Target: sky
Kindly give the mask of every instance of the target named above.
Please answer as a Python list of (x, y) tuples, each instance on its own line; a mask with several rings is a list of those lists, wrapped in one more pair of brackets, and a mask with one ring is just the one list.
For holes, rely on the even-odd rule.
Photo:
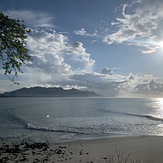
[(93, 91), (104, 96), (119, 97), (140, 97), (153, 96), (162, 97), (163, 93), (163, 9), (163, 0), (122, 0), (120, 1), (110, 0), (33, 0), (0, 0), (0, 11), (7, 15), (11, 18), (24, 20), (26, 27), (31, 29), (26, 41), (29, 53), (34, 61), (28, 62), (22, 67), (23, 73), (19, 73), (15, 80), (19, 82), (19, 86), (13, 84), (3, 75), (4, 71), (0, 68), (0, 93), (26, 87), (42, 86), (47, 87), (62, 87), (66, 89), (74, 88), (84, 90), (88, 90)]

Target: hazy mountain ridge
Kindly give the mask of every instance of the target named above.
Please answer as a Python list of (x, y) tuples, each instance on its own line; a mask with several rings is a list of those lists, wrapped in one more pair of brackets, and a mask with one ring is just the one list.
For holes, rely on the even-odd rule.
[(73, 89), (66, 90), (60, 87), (56, 87), (52, 88), (54, 87), (49, 88), (43, 87), (33, 87), (29, 88), (23, 88), (10, 92), (6, 92), (0, 95), (2, 97), (88, 97), (101, 96), (92, 91), (83, 91), (76, 89), (73, 88)]

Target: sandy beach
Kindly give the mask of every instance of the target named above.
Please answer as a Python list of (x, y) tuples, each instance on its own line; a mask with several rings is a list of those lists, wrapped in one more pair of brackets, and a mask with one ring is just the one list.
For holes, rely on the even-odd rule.
[(17, 162), (31, 162), (35, 163), (39, 162), (48, 163), (58, 163), (62, 162), (69, 163), (107, 163), (111, 162), (120, 163), (128, 163), (132, 162), (136, 163), (140, 162), (145, 163), (163, 163), (163, 137), (155, 136), (140, 136), (136, 137), (123, 137), (103, 139), (93, 140), (86, 140), (69, 142), (59, 143), (49, 144), (51, 143), (43, 143), (29, 142), (25, 141), (18, 143), (8, 143), (2, 142), (0, 148), (0, 163), (10, 162), (8, 163)]

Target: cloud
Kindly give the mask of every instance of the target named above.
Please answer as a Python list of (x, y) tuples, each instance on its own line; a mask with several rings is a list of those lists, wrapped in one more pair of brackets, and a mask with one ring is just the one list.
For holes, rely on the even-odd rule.
[(143, 83), (138, 85), (134, 88), (134, 92), (136, 93), (147, 94), (152, 94), (150, 95), (154, 94), (158, 95), (161, 94), (162, 96), (163, 90), (163, 83), (156, 82), (155, 80), (149, 80), (151, 81), (147, 81)]
[(151, 54), (156, 52), (156, 48), (148, 47), (150, 48), (146, 50), (142, 50), (142, 53), (147, 54)]
[(30, 54), (32, 55), (33, 61), (32, 63), (27, 65), (30, 67), (35, 67), (39, 69), (40, 70), (42, 70), (47, 73), (52, 73), (52, 71), (55, 75), (57, 73), (66, 74), (71, 72), (71, 66), (65, 63), (64, 62), (63, 52), (66, 46), (67, 37), (64, 36), (64, 35), (56, 33), (56, 32), (51, 30), (50, 32), (46, 30), (34, 30), (33, 29), (32, 34), (30, 34), (27, 40), (27, 43), (30, 50)]
[(94, 72), (80, 72), (75, 74), (70, 78), (73, 79), (78, 85), (83, 86), (83, 85), (87, 87), (87, 89), (96, 91), (98, 93), (102, 95), (109, 96), (117, 96), (119, 92), (118, 90), (118, 86), (124, 82), (125, 82), (125, 79), (123, 77), (119, 76), (109, 76), (107, 75)]
[(40, 27), (44, 27), (53, 28), (54, 26), (54, 20), (55, 20), (54, 16), (51, 15), (45, 12), (34, 11), (28, 10), (9, 10), (4, 12), (6, 14), (10, 17), (16, 19), (24, 20), (27, 27), (33, 27), (31, 28), (35, 27), (33, 28)]
[[(121, 75), (114, 73), (112, 69), (106, 67), (101, 71), (105, 70), (109, 70), (108, 73), (87, 72), (80, 72), (76, 73), (71, 76), (71, 82), (73, 82), (82, 87), (86, 87), (87, 89), (95, 91), (100, 94), (106, 96), (117, 97), (126, 97), (135, 96), (140, 97), (140, 95), (146, 97), (152, 95), (150, 96), (156, 95), (158, 96), (163, 95), (163, 83), (155, 81), (154, 77), (151, 75), (130, 74), (126, 76)], [(112, 71), (111, 75), (110, 71)]]
[(69, 42), (68, 37), (51, 29), (38, 29), (38, 28), (32, 30), (27, 39), (27, 44), (29, 49), (29, 53), (32, 57), (33, 61), (29, 63), (27, 63), (24, 67), (24, 72), (27, 73), (23, 76), (21, 76), (21, 79), (27, 81), (41, 83), (58, 84), (69, 82), (69, 76), (73, 74), (73, 71), (81, 70), (90, 71), (92, 70), (94, 65), (95, 61), (92, 59), (90, 54), (86, 52), (86, 50), (81, 42), (72, 42), (74, 43)]
[(112, 74), (114, 74), (112, 69), (108, 68), (109, 67), (104, 67), (102, 70), (102, 74), (114, 75)]
[(76, 30), (73, 32), (77, 35), (89, 37), (97, 36), (97, 31), (95, 31), (95, 32), (91, 34), (87, 32), (84, 28), (79, 29), (81, 30)]
[(138, 75), (137, 77), (135, 76), (131, 77), (131, 75), (127, 76), (120, 75), (113, 72), (113, 69), (110, 69), (106, 67), (102, 69), (102, 73), (92, 72), (80, 72), (76, 73), (71, 76), (71, 80), (75, 82), (76, 84), (81, 86), (85, 86), (87, 89), (92, 90), (102, 95), (106, 96), (110, 96), (114, 97), (119, 96), (125, 96), (130, 95), (134, 93), (134, 89), (137, 84), (138, 86)]
[(107, 42), (108, 44), (119, 43), (124, 43), (137, 46), (137, 42), (139, 42), (139, 47), (146, 48), (146, 51), (142, 50), (142, 52), (147, 53), (154, 53), (157, 49), (161, 47), (160, 43), (163, 39), (163, 30), (162, 32), (163, 24), (163, 11), (162, 9), (163, 5), (163, 1), (159, 1), (159, 0), (155, 1), (151, 1), (151, 3), (150, 4), (148, 0), (143, 0), (141, 1), (135, 1), (134, 3), (128, 4), (124, 4), (122, 8), (121, 17), (117, 17), (115, 22), (112, 22), (112, 26), (116, 29), (116, 31), (112, 33), (107, 35), (104, 39), (104, 42)]
[(83, 45), (83, 43), (76, 41), (76, 42), (69, 44), (68, 44), (64, 50), (65, 54), (67, 54), (67, 55), (72, 57), (72, 58), (75, 62), (79, 62), (83, 64), (84, 65), (84, 69), (91, 70), (93, 69), (93, 66), (95, 62), (95, 60), (91, 59), (90, 54), (86, 52), (86, 50)]
[(87, 32), (86, 32), (84, 28), (83, 28), (79, 30), (76, 30), (73, 32), (77, 35), (85, 36)]

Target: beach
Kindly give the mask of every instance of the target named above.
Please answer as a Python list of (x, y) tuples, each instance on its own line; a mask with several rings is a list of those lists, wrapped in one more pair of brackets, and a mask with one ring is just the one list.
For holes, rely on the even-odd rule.
[(7, 162), (32, 162), (57, 163), (61, 162), (68, 163), (98, 163), (115, 162), (119, 163), (124, 162), (129, 162), (136, 163), (140, 162), (145, 163), (162, 163), (163, 157), (163, 137), (159, 136), (135, 136), (131, 137), (120, 137), (104, 139), (84, 140), (75, 141), (58, 143), (50, 143), (46, 142), (42, 143), (25, 141), (19, 142), (9, 142), (1, 141), (0, 152), (0, 163)]

